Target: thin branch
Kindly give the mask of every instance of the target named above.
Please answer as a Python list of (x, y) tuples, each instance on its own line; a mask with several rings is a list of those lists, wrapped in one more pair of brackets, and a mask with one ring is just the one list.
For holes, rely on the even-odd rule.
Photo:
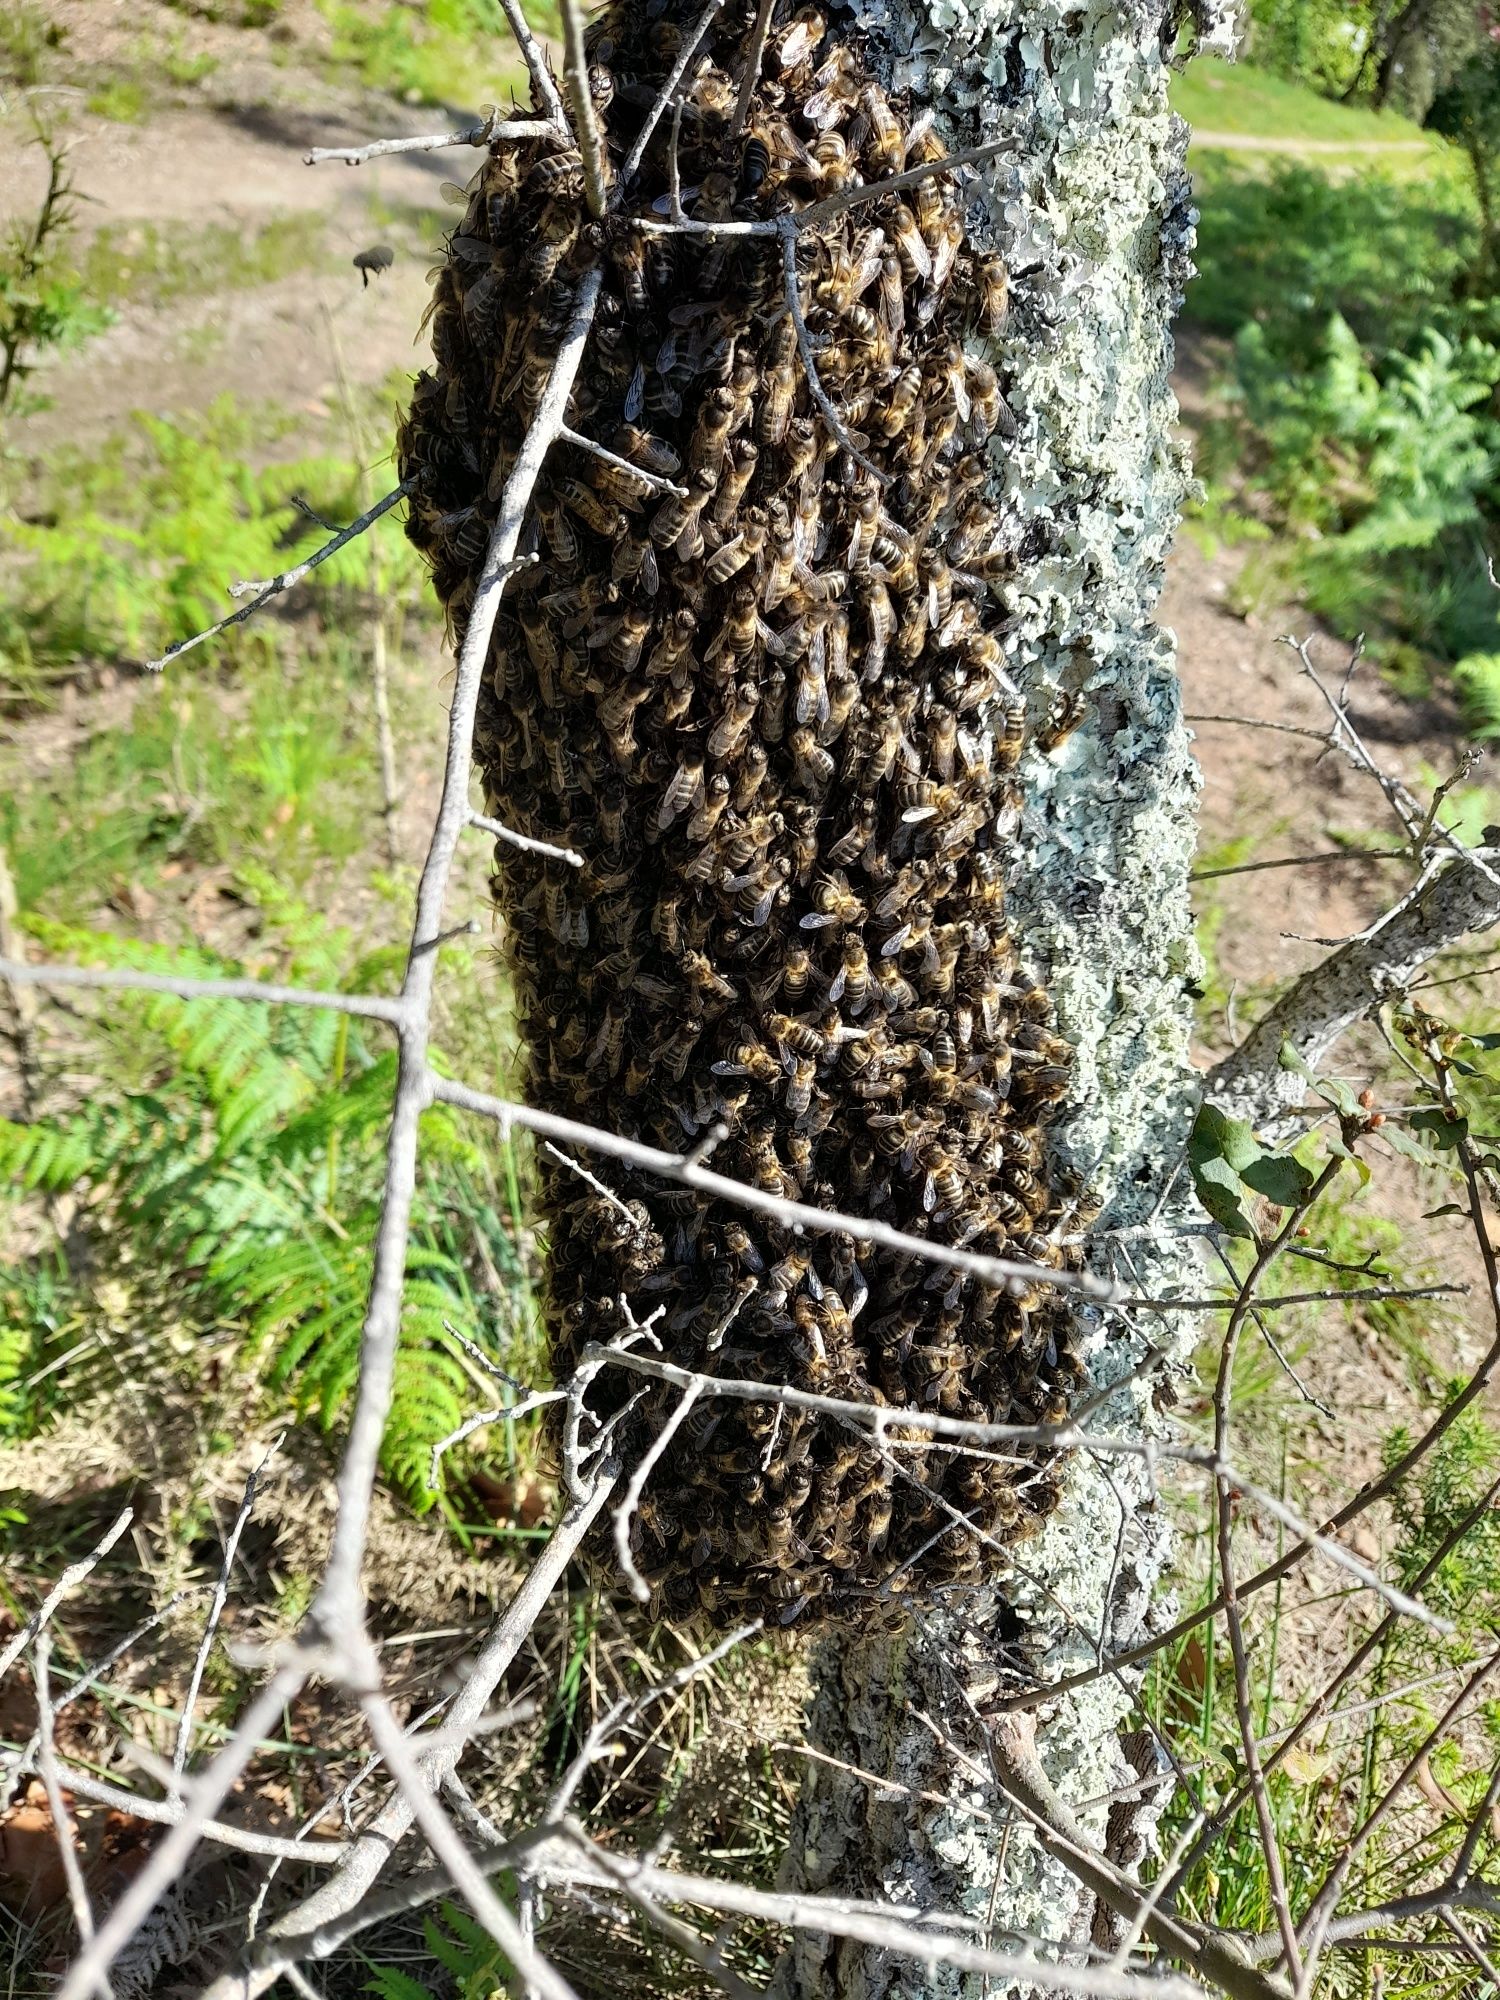
[(1155, 1945), (1236, 2000), (1280, 2000), (1287, 1990), (1280, 1982), (1258, 1972), (1240, 1952), (1236, 1942), (1201, 1931), (1171, 1913), (1149, 1908), (1146, 1893), (1127, 1880), (1093, 1845), (1048, 1780), (1036, 1757), (1033, 1727), (1028, 1718), (1006, 1716), (993, 1726), (990, 1739), (999, 1777), (1008, 1795), (1021, 1807), (1045, 1849), (1116, 1914), (1128, 1922), (1138, 1922)]
[(527, 1992), (540, 1996), (540, 2000), (579, 2000), (575, 1990), (532, 1945), (512, 1913), (490, 1885), (486, 1871), (465, 1846), (426, 1779), (416, 1753), (383, 1697), (371, 1694), (362, 1703), (373, 1740), (407, 1801), (436, 1858), (442, 1863), (452, 1883), (524, 1980)]
[[(779, 1926), (850, 1939), (947, 1972), (987, 1973), (1016, 1981), (1020, 1986), (1092, 2000), (1140, 2000), (1140, 1977), (1087, 1966), (1054, 1963), (1026, 1954), (1009, 1954), (983, 1949), (958, 1933), (953, 1918), (941, 1913), (913, 1919), (896, 1905), (872, 1905), (849, 1898), (764, 1891), (742, 1883), (675, 1871), (629, 1856), (611, 1854), (606, 1869), (583, 1830), (570, 1822), (567, 1828), (578, 1851), (571, 1861), (560, 1842), (537, 1847), (527, 1862), (528, 1872), (561, 1885), (583, 1880), (602, 1887), (619, 1887), (618, 1870), (625, 1870), (636, 1887), (656, 1899), (759, 1919)], [(1201, 2000), (1201, 1990), (1170, 1975), (1151, 1982), (1155, 2000)], [(1263, 2000), (1281, 1990), (1251, 1972), (1253, 1982), (1238, 1989), (1250, 2000)]]
[(953, 169), (982, 162), (1007, 149), (1010, 141), (998, 141), (933, 160), (877, 182), (852, 185), (790, 216), (743, 221), (707, 222), (691, 218), (665, 219), (655, 216), (631, 217), (632, 226), (646, 234), (687, 234), (721, 239), (781, 238), (790, 230), (798, 234), (810, 231), (851, 209), (899, 192), (924, 180)]
[(648, 1605), (651, 1598), (650, 1587), (636, 1566), (630, 1547), (630, 1526), (649, 1476), (702, 1393), (702, 1384), (695, 1382), (685, 1388), (678, 1402), (633, 1470), (623, 1498), (613, 1513), (613, 1536), (620, 1568), (636, 1600)]
[[(375, 1881), (414, 1819), (414, 1805), (404, 1789), (398, 1789), (371, 1823), (360, 1834), (335, 1873), (313, 1895), (284, 1915), (248, 1953), (246, 1973), (230, 1975), (209, 1990), (213, 2000), (236, 2000), (244, 1991), (263, 1992), (285, 1965), (306, 1954), (305, 1936), (342, 1920), (365, 1904)], [(583, 1539), (610, 1495), (613, 1478), (600, 1477), (582, 1502), (569, 1507), (480, 1650), (447, 1716), (447, 1730), (459, 1737), (478, 1720)], [(420, 1760), (422, 1783), (435, 1786), (458, 1761), (459, 1750), (451, 1746)]]
[(581, 0), (559, 0), (564, 42), (564, 88), (573, 131), (580, 150), (586, 201), (593, 218), (601, 219), (609, 208), (607, 163), (591, 91), (586, 50)]
[(181, 1714), (172, 1765), (174, 1790), (178, 1789), (191, 1746), (193, 1713), (212, 1647), (214, 1636), (227, 1601), (234, 1560), (242, 1534), (252, 1512), (259, 1479), (282, 1441), (283, 1433), (273, 1442), (247, 1477), (240, 1506), (225, 1544), (219, 1576), (190, 1678)]
[[(692, 33), (684, 42), (662, 88), (657, 94), (644, 119), (639, 133), (624, 163), (621, 176), (622, 184), (628, 182), (637, 171), (656, 126), (668, 105), (673, 103), (680, 85), (696, 55), (707, 31), (724, 4), (724, 0), (710, 0)], [(731, 132), (730, 141), (731, 146), (737, 134)]]
[(727, 139), (727, 147), (732, 150), (738, 143), (746, 127), (751, 102), (758, 84), (775, 4), (775, 0), (760, 0), (745, 60), (745, 66)]
[(567, 132), (567, 118), (564, 106), (548, 66), (545, 54), (526, 19), (520, 0), (500, 0), (500, 4), (530, 75), (534, 96), (546, 110), (556, 129)]
[(416, 898), (412, 948), (403, 985), (397, 1080), (371, 1286), (361, 1338), (360, 1385), (338, 1481), (338, 1510), (327, 1568), (310, 1616), (316, 1628), (345, 1641), (362, 1627), (363, 1596), (360, 1581), (366, 1526), (389, 1405), (401, 1314), (410, 1219), (416, 1184), (420, 1116), (432, 1097), (427, 1048), (438, 953), (416, 949), (418, 941), (438, 937), (444, 928), (444, 905), (458, 842), (471, 814), (467, 798), (474, 720), (494, 623), (537, 478), (564, 416), (602, 285), (602, 269), (596, 265), (583, 279), (548, 383), (505, 486), (459, 656), (450, 711), (441, 803)]
[(134, 1518), (133, 1508), (126, 1506), (91, 1551), (78, 1561), (68, 1566), (36, 1610), (0, 1653), (0, 1681), (43, 1630), (64, 1598), (89, 1575), (121, 1536)]
[(586, 435), (564, 424), (558, 433), (562, 439), (639, 482), (645, 490), (686, 498), (689, 494), (689, 489), (646, 469), (610, 450)]
[(889, 476), (858, 449), (842, 417), (824, 389), (819, 376), (810, 336), (802, 308), (797, 260), (797, 226), (789, 220), (780, 227), (786, 305), (793, 322), (810, 395), (840, 446), (883, 487), (889, 484)]
[(280, 985), (248, 978), (196, 979), (110, 967), (78, 967), (0, 959), (0, 977), (21, 986), (138, 991), (184, 999), (239, 1000), (268, 1004), (287, 1004), (328, 1010), (400, 1025), (406, 1011), (402, 1000)]
[(367, 530), (412, 490), (413, 480), (405, 480), (305, 560), (261, 585), (253, 598), (213, 625), (173, 645), (161, 656), (145, 663), (149, 671), (157, 672), (203, 643), (244, 622), (276, 597), (288, 591), (313, 570)]
[(129, 1883), (94, 1936), (75, 1957), (58, 1992), (58, 2000), (89, 2000), (107, 1969), (187, 1863), (204, 1830), (256, 1750), (264, 1731), (272, 1724), (303, 1679), (301, 1666), (286, 1666), (268, 1681), (247, 1710), (231, 1739), (212, 1764), (188, 1783), (183, 1814), (151, 1851), (141, 1871)]
[(518, 1126), (557, 1140), (607, 1154), (659, 1176), (773, 1216), (796, 1232), (847, 1233), (860, 1240), (966, 1273), (991, 1286), (1039, 1283), (1110, 1303), (1117, 1295), (1112, 1285), (1088, 1272), (1063, 1270), (984, 1255), (902, 1232), (874, 1219), (845, 1215), (786, 1199), (704, 1168), (689, 1155), (672, 1154), (514, 1101), (490, 1096), (448, 1078), (430, 1077), (432, 1098), (499, 1121), (503, 1127)]
[(1389, 997), (1408, 988), (1422, 967), (1470, 933), (1500, 922), (1500, 885), (1482, 850), (1466, 850), (1458, 857), (1434, 855), (1409, 893), (1369, 930), (1352, 939), (1297, 980), (1266, 1013), (1243, 1042), (1205, 1080), (1206, 1094), (1215, 1102), (1256, 1124), (1266, 1121), (1302, 1095), (1302, 1073), (1283, 1065), (1282, 1050), (1289, 1043), (1304, 1063), (1315, 1070), (1341, 1036)]
[[(318, 1866), (332, 1866), (348, 1852), (348, 1843), (334, 1839), (312, 1839), (266, 1834), (207, 1817), (198, 1823), (198, 1835), (214, 1844), (248, 1854)], [(155, 1824), (169, 1827), (179, 1825), (189, 1814), (189, 1807), (179, 1798), (156, 1799), (98, 1779), (86, 1771), (67, 1764), (63, 1770), (68, 1788), (79, 1796)], [(313, 1824), (327, 1812), (320, 1807)]]
[[(1272, 1309), (1327, 1302), (1350, 1303), (1375, 1300), (1416, 1299), (1468, 1294), (1472, 1287), (1462, 1283), (1445, 1282), (1416, 1287), (1376, 1286), (1341, 1289), (1336, 1287), (1321, 1290), (1257, 1297), (1254, 1302), (1257, 1309)], [(1220, 1311), (1234, 1309), (1239, 1300), (1232, 1297), (1179, 1300), (1132, 1297), (1115, 1301), (1121, 1309), (1147, 1310), (1155, 1313)]]
[(442, 1459), (448, 1452), (475, 1432), (497, 1422), (516, 1422), (542, 1408), (566, 1399), (568, 1392), (561, 1390), (535, 1392), (518, 1404), (498, 1407), (474, 1413), (448, 1434), (434, 1443), (430, 1456), (427, 1483), (429, 1491), (439, 1491), (438, 1471)]
[(543, 1149), (594, 1189), (597, 1193), (629, 1222), (633, 1230), (639, 1233), (643, 1226), (642, 1221), (616, 1193), (580, 1163), (550, 1141), (543, 1141)]
[(1249, 862), (1225, 867), (1194, 870), (1188, 879), (1195, 882), (1270, 870), (1322, 865), (1332, 863), (1391, 860), (1409, 860), (1409, 853), (1403, 849), (1373, 850), (1350, 849)]
[(482, 122), (446, 132), (384, 139), (356, 146), (316, 148), (303, 155), (308, 166), (337, 161), (349, 166), (362, 164), (373, 158), (400, 154), (433, 151), (456, 146), (486, 147), (499, 142), (528, 140), (550, 136), (556, 132), (555, 121), (550, 119), (503, 119), (495, 112)]
[[(49, 1665), (50, 1635), (42, 1631), (35, 1646), (33, 1680), (38, 1713), (39, 1767), (77, 1931), (81, 1942), (87, 1946), (95, 1934), (93, 1915), (77, 1852), (74, 1823), (64, 1800), (54, 1737), (54, 1711), (51, 1698)], [(105, 1971), (100, 1971), (95, 1989), (109, 2000), (113, 2000), (113, 1989)]]

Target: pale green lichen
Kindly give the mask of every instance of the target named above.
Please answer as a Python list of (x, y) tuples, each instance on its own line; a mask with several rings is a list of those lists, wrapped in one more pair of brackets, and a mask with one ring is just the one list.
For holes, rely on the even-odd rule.
[[(1169, 324), (1189, 272), (1193, 220), (1183, 168), (1184, 132), (1168, 106), (1161, 8), (1123, 0), (855, 0), (855, 10), (898, 86), (935, 105), (946, 138), (959, 145), (1008, 136), (1015, 145), (975, 197), (970, 233), (1001, 248), (1011, 268), (1014, 304), (999, 353), (1017, 433), (996, 455), (995, 489), (1015, 544), (1037, 551), (1006, 596), (1008, 666), (1038, 720), (1061, 689), (1085, 694), (1088, 720), (1052, 756), (1030, 755), (1011, 910), (1029, 949), (1044, 966), (1077, 1057), (1077, 1085), (1057, 1143), (1109, 1196), (1109, 1224), (1137, 1224), (1160, 1198), (1188, 1119), (1188, 980), (1194, 964), (1187, 890), (1197, 780), (1181, 718), (1172, 641), (1151, 620), (1188, 473), (1172, 437)], [(971, 1914), (999, 1948), (1087, 1942), (1088, 1899), (1022, 1826), (1000, 1842), (970, 1692), (1006, 1673), (1051, 1681), (1140, 1636), (1156, 1612), (1167, 1540), (1141, 1456), (1077, 1454), (1061, 1508), (989, 1588), (917, 1621), (910, 1633), (825, 1645), (808, 1733), (817, 1745), (910, 1789), (887, 1797), (825, 1768), (807, 1782), (791, 1862), (807, 1887)], [(1132, 1779), (1118, 1736), (1129, 1698), (1110, 1676), (1040, 1711), (1042, 1763), (1065, 1800), (1101, 1800)], [(970, 2000), (981, 1980), (804, 1937), (781, 1970), (782, 1992), (857, 2000)], [(1091, 1314), (1085, 1341), (1097, 1385), (1121, 1384), (1091, 1420), (1097, 1433), (1140, 1442), (1152, 1423), (1149, 1383), (1130, 1381), (1146, 1342), (1117, 1315)], [(1169, 1276), (1177, 1252), (1168, 1241), (1134, 1245), (1133, 1290)], [(1233, 40), (1230, 0), (1203, 0), (1198, 40), (1223, 49)], [(1096, 1839), (1105, 1837), (1104, 1807), (1082, 1814)], [(978, 1768), (938, 1742), (944, 1730)], [(912, 1796), (937, 1791), (951, 1802), (937, 1807)]]

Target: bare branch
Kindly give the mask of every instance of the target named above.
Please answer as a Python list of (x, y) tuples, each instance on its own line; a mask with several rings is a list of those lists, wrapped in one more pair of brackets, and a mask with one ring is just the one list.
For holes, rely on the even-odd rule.
[(993, 1728), (990, 1745), (1005, 1792), (1022, 1808), (1045, 1848), (1109, 1908), (1128, 1922), (1140, 1922), (1145, 1933), (1162, 1950), (1237, 2000), (1283, 2000), (1285, 1985), (1257, 1971), (1235, 1941), (1205, 1933), (1167, 1911), (1149, 1908), (1146, 1893), (1135, 1886), (1095, 1848), (1044, 1774), (1035, 1754), (1033, 1726), (1028, 1718), (1004, 1717)]
[(636, 1600), (648, 1605), (651, 1598), (650, 1587), (636, 1566), (630, 1547), (630, 1527), (637, 1506), (651, 1472), (702, 1393), (702, 1383), (693, 1382), (687, 1386), (678, 1402), (633, 1470), (623, 1498), (613, 1515), (613, 1532), (616, 1551), (621, 1570)]
[(822, 386), (802, 306), (797, 261), (797, 227), (789, 219), (779, 229), (782, 247), (786, 306), (793, 322), (810, 396), (824, 417), (835, 439), (854, 461), (883, 487), (889, 484), (889, 476), (858, 449), (842, 417)]
[[(458, 1761), (457, 1741), (477, 1722), (554, 1588), (611, 1493), (613, 1477), (600, 1477), (582, 1502), (569, 1507), (475, 1659), (463, 1687), (451, 1704), (447, 1718), (448, 1747), (421, 1758), (422, 1783), (435, 1786)], [(229, 1975), (210, 1990), (211, 2000), (237, 2000), (247, 1990), (257, 1994), (273, 1983), (280, 1969), (306, 1953), (305, 1936), (340, 1922), (366, 1903), (370, 1890), (414, 1818), (413, 1804), (405, 1789), (399, 1789), (355, 1841), (337, 1870), (319, 1890), (280, 1919), (248, 1954), (246, 1975)]]
[[(38, 1712), (39, 1766), (79, 1939), (86, 1945), (94, 1936), (94, 1921), (75, 1842), (75, 1825), (64, 1801), (54, 1736), (54, 1712), (50, 1690), (50, 1635), (41, 1632), (34, 1650), (34, 1686)], [(113, 2000), (113, 1989), (105, 1971), (99, 1972), (96, 1989), (108, 2000)]]
[(1409, 860), (1409, 855), (1405, 849), (1372, 850), (1355, 848), (1301, 856), (1285, 857), (1245, 863), (1224, 867), (1195, 870), (1190, 874), (1189, 881), (1203, 881), (1263, 871), (1341, 863), (1400, 860)]
[(745, 57), (745, 66), (727, 139), (727, 146), (732, 149), (738, 142), (746, 126), (751, 101), (759, 81), (775, 0), (760, 0), (749, 45)]
[(189, 1782), (182, 1816), (152, 1850), (140, 1873), (130, 1882), (95, 1935), (77, 1955), (59, 1989), (59, 2000), (85, 2000), (97, 1990), (99, 1979), (181, 1871), (215, 1813), (258, 1746), (261, 1737), (302, 1681), (301, 1666), (286, 1666), (270, 1679), (248, 1708), (231, 1739), (210, 1767)]
[(609, 205), (607, 164), (590, 86), (581, 0), (559, 0), (564, 40), (564, 87), (573, 130), (580, 150), (586, 201), (595, 220), (604, 217)]
[(475, 713), (495, 620), (536, 481), (564, 417), (603, 281), (597, 266), (583, 278), (551, 375), (507, 481), (460, 651), (450, 712), (442, 794), (434, 832), (416, 897), (412, 949), (403, 986), (397, 1081), (370, 1295), (362, 1333), (360, 1385), (339, 1477), (337, 1515), (332, 1549), (311, 1617), (320, 1630), (345, 1640), (363, 1626), (360, 1576), (366, 1525), (388, 1410), (400, 1318), (411, 1210), (416, 1184), (419, 1121), (432, 1095), (426, 1051), (438, 954), (415, 947), (442, 933), (446, 895), (458, 841), (471, 816), (467, 795)]
[[(705, 34), (724, 4), (724, 0), (709, 0), (691, 35), (685, 39), (672, 68), (642, 123), (641, 129), (623, 165), (621, 182), (628, 182), (638, 169), (655, 128), (668, 105), (672, 104), (682, 81), (697, 54)], [(731, 133), (730, 144), (736, 135)]]
[(1302, 1097), (1303, 1076), (1282, 1064), (1282, 1046), (1289, 1044), (1307, 1065), (1315, 1069), (1342, 1035), (1390, 996), (1405, 991), (1428, 961), (1472, 932), (1485, 930), (1500, 919), (1500, 886), (1486, 860), (1500, 860), (1500, 848), (1433, 857), (1412, 889), (1384, 918), (1300, 977), (1260, 1020), (1242, 1044), (1210, 1073), (1205, 1086), (1209, 1098), (1252, 1122), (1265, 1122)]
[(1118, 1295), (1109, 1283), (1087, 1272), (1063, 1270), (988, 1256), (901, 1232), (873, 1219), (849, 1216), (788, 1200), (714, 1172), (696, 1163), (691, 1155), (676, 1155), (520, 1103), (483, 1094), (452, 1080), (433, 1076), (429, 1086), (434, 1099), (558, 1140), (604, 1153), (665, 1178), (775, 1217), (795, 1231), (838, 1232), (968, 1274), (992, 1286), (1039, 1283), (1110, 1302)]
[(15, 1662), (43, 1630), (64, 1598), (88, 1576), (119, 1539), (134, 1518), (133, 1508), (127, 1506), (119, 1514), (101, 1539), (87, 1555), (67, 1567), (41, 1604), (0, 1653), (0, 1680), (8, 1672)]
[(500, 0), (500, 4), (529, 72), (535, 96), (546, 109), (555, 128), (563, 132), (567, 131), (567, 118), (563, 103), (549, 69), (544, 51), (527, 22), (520, 0)]
[(283, 1432), (273, 1442), (247, 1477), (240, 1506), (225, 1543), (220, 1573), (184, 1700), (173, 1758), (173, 1790), (177, 1789), (186, 1765), (191, 1744), (193, 1713), (219, 1621), (226, 1605), (234, 1560), (242, 1534), (252, 1512), (259, 1478), (282, 1442)]
[(0, 977), (23, 987), (140, 991), (184, 999), (237, 1000), (269, 1004), (286, 1004), (323, 1009), (400, 1025), (405, 1011), (402, 1000), (286, 986), (252, 979), (195, 979), (169, 974), (155, 974), (114, 967), (78, 967), (0, 959)]
[(688, 497), (688, 489), (648, 470), (606, 448), (595, 440), (564, 424), (559, 433), (561, 438), (637, 481), (645, 490), (682, 497)]
[(381, 1695), (369, 1695), (363, 1705), (374, 1740), (428, 1842), (452, 1882), (524, 1980), (527, 1990), (546, 2000), (579, 2000), (574, 1989), (531, 1944), (514, 1916), (490, 1885), (486, 1872), (465, 1847), (427, 1780), (415, 1751)]
[(312, 571), (369, 528), (400, 501), (411, 490), (413, 482), (408, 479), (399, 485), (304, 561), (264, 583), (252, 599), (210, 627), (170, 647), (165, 654), (146, 663), (148, 671), (157, 672), (201, 644), (244, 622), (276, 597), (285, 593)]
[(359, 146), (316, 148), (304, 155), (304, 162), (310, 166), (337, 161), (349, 166), (362, 164), (373, 158), (406, 153), (425, 152), (460, 146), (487, 147), (499, 142), (520, 141), (550, 136), (557, 130), (553, 119), (503, 119), (496, 112), (482, 122), (442, 133), (407, 136), (374, 141)]

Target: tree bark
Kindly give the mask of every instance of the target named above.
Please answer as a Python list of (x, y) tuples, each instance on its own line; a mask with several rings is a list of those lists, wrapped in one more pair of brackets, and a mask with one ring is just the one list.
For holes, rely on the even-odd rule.
[[(1023, 866), (1009, 905), (1056, 995), (1063, 1027), (1078, 1050), (1076, 1090), (1055, 1134), (1058, 1151), (1107, 1200), (1106, 1223), (1137, 1224), (1154, 1209), (1190, 1118), (1187, 984), (1195, 967), (1187, 889), (1197, 779), (1181, 717), (1172, 638), (1151, 622), (1188, 472), (1172, 433), (1170, 320), (1189, 274), (1194, 221), (1184, 163), (1186, 131), (1166, 102), (1176, 15), (1144, 0), (899, 0), (856, 0), (856, 11), (898, 86), (931, 105), (951, 146), (1010, 140), (989, 180), (982, 227), (1010, 265), (1013, 304), (997, 356), (1018, 427), (994, 473), (1029, 563), (1007, 589), (1009, 665), (1038, 724), (1060, 697), (1082, 696), (1085, 720), (1056, 749), (1029, 754)], [(990, 1940), (1037, 1938), (1062, 1949), (1107, 1935), (1107, 1915), (1009, 1810), (979, 1722), (988, 1697), (1054, 1679), (1150, 1629), (1166, 1543), (1147, 1468), (1138, 1457), (1077, 1455), (1063, 1505), (1035, 1540), (995, 1557), (993, 1578), (898, 1630), (839, 1635), (817, 1657), (808, 1744), (854, 1770), (810, 1763), (786, 1867), (797, 1886), (967, 1912)], [(1130, 1691), (1108, 1677), (1041, 1710), (1036, 1746), (1047, 1778), (1096, 1843), (1130, 1862), (1148, 1833), (1100, 1801), (1138, 1777), (1120, 1736)], [(981, 1981), (952, 1969), (920, 1970), (853, 1942), (802, 1937), (779, 1969), (779, 1992), (789, 1996), (978, 1995)], [(1151, 1426), (1153, 1376), (1145, 1333), (1094, 1311), (1087, 1331), (1099, 1429), (1140, 1440)], [(1132, 1247), (1134, 1290), (1168, 1275), (1179, 1253), (1169, 1241)], [(1229, 51), (1235, 28), (1232, 0), (1198, 7), (1198, 42)]]

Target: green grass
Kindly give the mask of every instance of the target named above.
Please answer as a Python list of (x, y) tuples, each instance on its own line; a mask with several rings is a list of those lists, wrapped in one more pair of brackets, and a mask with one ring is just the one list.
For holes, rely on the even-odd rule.
[(1172, 106), (1196, 130), (1287, 141), (1290, 148), (1300, 141), (1312, 141), (1319, 145), (1414, 144), (1440, 154), (1446, 147), (1399, 114), (1333, 102), (1302, 85), (1245, 64), (1229, 64), (1217, 57), (1198, 57), (1172, 80)]
[(224, 223), (146, 222), (98, 231), (76, 257), (79, 279), (89, 298), (105, 305), (136, 304), (164, 305), (189, 297), (206, 297), (274, 282), (299, 272), (328, 266), (323, 219), (313, 212), (271, 217), (253, 233)]
[[(366, 85), (412, 101), (475, 109), (483, 102), (503, 102), (513, 93), (521, 103), (529, 101), (529, 84), (496, 0), (432, 0), (420, 11), (395, 3), (379, 8), (350, 4), (350, 0), (317, 0), (318, 8), (332, 31), (331, 61), (341, 68), (353, 67)], [(544, 34), (558, 32), (555, 7), (527, 5), (528, 16)]]
[[(227, 585), (236, 579), (271, 577), (328, 537), (293, 504), (298, 495), (326, 519), (350, 519), (358, 512), (359, 468), (340, 450), (263, 468), (253, 463), (293, 429), (295, 419), (241, 407), (225, 396), (186, 426), (138, 413), (132, 426), (83, 451), (58, 450), (40, 494), (8, 528), (9, 556), (0, 617), (0, 701), (33, 699), (86, 660), (142, 660), (213, 622), (228, 609)], [(393, 517), (377, 525), (393, 602), (412, 602), (421, 592), (416, 560)], [(326, 608), (328, 588), (360, 587), (368, 581), (368, 550), (355, 543), (322, 566), (297, 601)], [(220, 657), (234, 657), (237, 633), (219, 642)]]

